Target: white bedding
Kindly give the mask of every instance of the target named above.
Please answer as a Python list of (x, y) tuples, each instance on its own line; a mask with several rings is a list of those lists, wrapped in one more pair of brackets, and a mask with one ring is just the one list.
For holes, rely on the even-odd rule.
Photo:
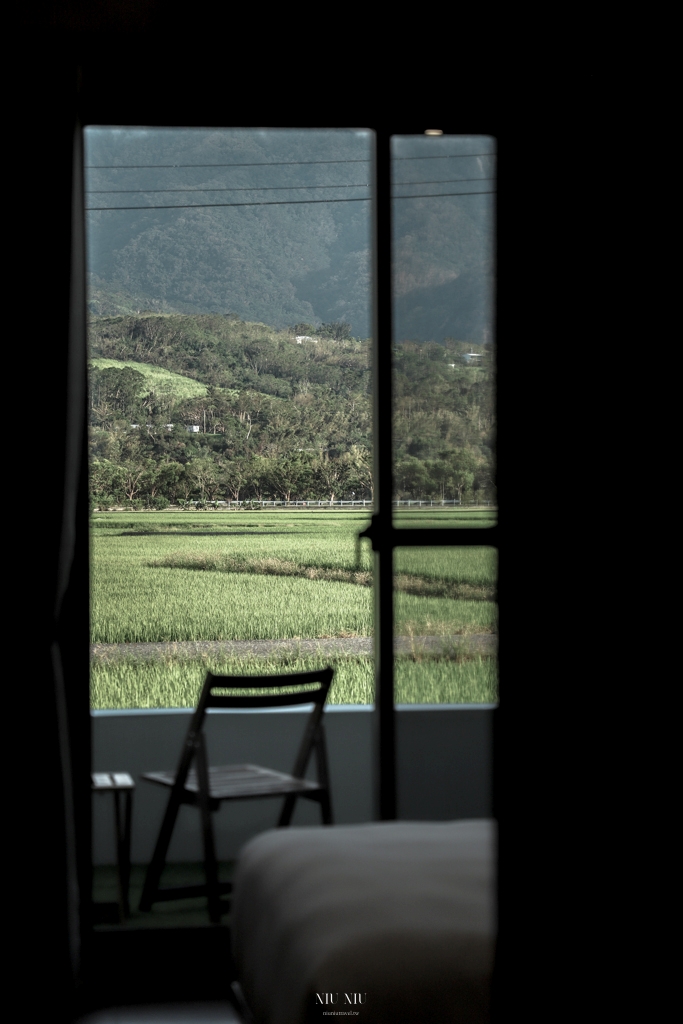
[(236, 871), (233, 904), (233, 948), (244, 996), (258, 1024), (299, 1024), (317, 1019), (332, 1024), (336, 1017), (361, 1022), (409, 1022), (454, 1021), (464, 1024), (487, 1021), (495, 942), (495, 824), (478, 820), (449, 823), (392, 823), (324, 828), (290, 828), (265, 832), (243, 847)]

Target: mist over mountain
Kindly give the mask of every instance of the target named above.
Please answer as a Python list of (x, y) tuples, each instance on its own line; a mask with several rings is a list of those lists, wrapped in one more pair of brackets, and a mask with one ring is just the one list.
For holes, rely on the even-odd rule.
[(492, 341), (492, 310), (493, 276), (482, 271), (468, 271), (453, 280), (433, 287), (416, 288), (395, 300), (394, 314), (398, 337), (420, 341), (450, 338), (465, 340), (478, 344), (484, 344)]
[[(319, 324), (345, 320), (356, 337), (370, 337), (370, 182), (371, 132), (350, 130), (144, 129), (87, 128), (86, 132), (86, 174), (90, 313), (104, 316), (148, 310), (158, 312), (232, 314), (280, 329), (295, 323)], [(399, 140), (395, 146), (394, 175), (395, 200), (395, 339), (441, 341), (448, 336), (480, 343), (491, 339), (493, 222), (491, 195), (448, 195), (485, 187), (493, 172), (493, 140), (419, 137)]]

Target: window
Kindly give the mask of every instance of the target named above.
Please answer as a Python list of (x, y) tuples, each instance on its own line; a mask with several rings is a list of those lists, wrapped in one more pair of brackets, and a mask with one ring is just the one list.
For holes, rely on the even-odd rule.
[(355, 566), (355, 536), (366, 527), (372, 504), (372, 407), (370, 368), (371, 133), (364, 130), (163, 129), (92, 127), (85, 129), (90, 333), (91, 500), (93, 511), (93, 703), (95, 707), (192, 707), (210, 659), (215, 671), (250, 671), (265, 658), (270, 670), (305, 668), (331, 659), (337, 670), (332, 703), (365, 704), (373, 702), (371, 581), (368, 565)]
[[(227, 641), (232, 654), (217, 667), (242, 672), (270, 640), (282, 642), (271, 663), (303, 668), (312, 658), (295, 646), (301, 637), (320, 640), (318, 658), (337, 658), (337, 703), (371, 703), (374, 690), (369, 656), (372, 619), (367, 569), (349, 558), (354, 532), (373, 540), (380, 742), (393, 752), (394, 704), (494, 703), (497, 695), (494, 442), (495, 418), (493, 327), (495, 140), (485, 136), (376, 136), (366, 131), (278, 131), (86, 128), (90, 335), (91, 499), (94, 513), (93, 706), (192, 706), (208, 662)], [(375, 247), (378, 328), (371, 328), (370, 248), (373, 140), (378, 177)], [(374, 437), (380, 454), (371, 473), (367, 359), (369, 333), (374, 336)], [(349, 658), (353, 634), (367, 642)], [(374, 501), (373, 525), (363, 530), (366, 511)], [(382, 813), (395, 813), (395, 791)], [(388, 386), (387, 364), (393, 360), (393, 388)], [(475, 531), (488, 530), (486, 546)]]

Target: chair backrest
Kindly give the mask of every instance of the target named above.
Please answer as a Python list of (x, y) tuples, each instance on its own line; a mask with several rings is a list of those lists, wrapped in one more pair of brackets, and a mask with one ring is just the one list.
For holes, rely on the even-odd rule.
[[(197, 710), (211, 708), (258, 708), (279, 707), (313, 703), (321, 706), (325, 703), (335, 670), (329, 668), (314, 671), (284, 675), (248, 676), (219, 676), (208, 673), (198, 704)], [(280, 690), (283, 692), (260, 695), (250, 694), (235, 694), (229, 695), (213, 693), (219, 689), (244, 690)], [(292, 687), (306, 687), (306, 689), (292, 692)]]
[[(334, 674), (332, 667), (308, 672), (279, 675), (249, 676), (221, 676), (208, 673), (194, 714), (189, 727), (178, 770), (178, 777), (186, 774), (194, 752), (203, 741), (202, 729), (206, 712), (209, 708), (270, 708), (313, 704), (292, 773), (296, 777), (303, 777), (314, 746), (318, 755), (319, 773), (326, 774), (326, 760), (322, 727), (322, 715)], [(253, 691), (243, 695), (218, 693), (213, 691), (227, 689)], [(254, 694), (253, 690), (268, 690), (272, 692), (262, 695)], [(301, 688), (292, 692), (292, 687)]]

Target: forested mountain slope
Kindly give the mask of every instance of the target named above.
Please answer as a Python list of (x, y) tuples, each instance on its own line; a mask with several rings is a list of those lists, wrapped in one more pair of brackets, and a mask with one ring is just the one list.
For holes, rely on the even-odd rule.
[[(87, 128), (86, 154), (89, 305), (92, 315), (134, 314), (138, 311), (231, 314), (249, 322), (264, 322), (281, 329), (295, 322), (322, 323), (344, 320), (355, 337), (370, 336), (370, 274), (371, 152), (370, 133), (361, 131), (162, 130)], [(494, 172), (495, 157), (490, 140), (453, 141), (454, 160), (423, 160), (425, 139), (404, 141), (395, 165), (396, 190), (394, 275), (397, 340), (442, 341), (449, 336), (480, 342), (490, 341), (493, 209), (487, 183)]]
[[(92, 318), (90, 325), (91, 492), (95, 506), (107, 507), (123, 503), (150, 508), (185, 500), (334, 499), (372, 496), (370, 342), (344, 337), (344, 324), (329, 324), (328, 333), (298, 343), (294, 332), (216, 315), (151, 314)], [(469, 366), (462, 356), (470, 345), (450, 340), (444, 344), (405, 344), (395, 348), (397, 497), (492, 497), (494, 405), (488, 350), (479, 346), (484, 366)]]

